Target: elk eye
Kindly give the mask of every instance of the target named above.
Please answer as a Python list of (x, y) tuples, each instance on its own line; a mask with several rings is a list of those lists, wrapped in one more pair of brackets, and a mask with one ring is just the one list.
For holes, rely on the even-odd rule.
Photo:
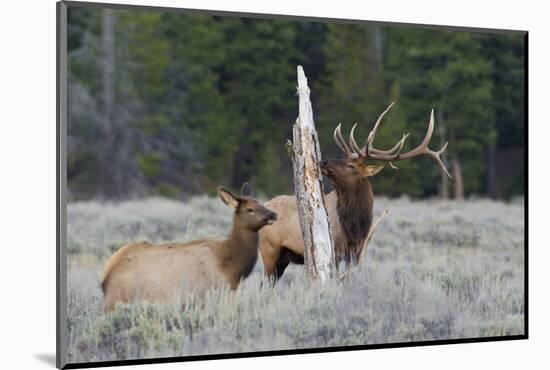
[(249, 209), (248, 207), (247, 212), (252, 213), (254, 212), (254, 209), (250, 208)]
[(352, 164), (348, 164), (347, 167), (349, 169), (355, 169), (355, 166)]

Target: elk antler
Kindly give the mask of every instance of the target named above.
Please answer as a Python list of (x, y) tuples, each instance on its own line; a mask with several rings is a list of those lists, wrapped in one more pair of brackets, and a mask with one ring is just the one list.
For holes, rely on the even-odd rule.
[(336, 128), (333, 134), (334, 139), (339, 148), (345, 153), (347, 157), (356, 157), (356, 155), (348, 146), (344, 140), (342, 136), (341, 129), (341, 122)]
[[(388, 150), (381, 150), (374, 148), (373, 143), (378, 129), (383, 117), (395, 103), (391, 103), (385, 111), (380, 115), (368, 137), (366, 145), (362, 148), (358, 146), (354, 138), (354, 130), (357, 124), (354, 125), (350, 133), (349, 143), (355, 154), (361, 158), (388, 161), (392, 167), (396, 168), (391, 162), (412, 158), (417, 156), (426, 155), (433, 159), (439, 166), (442, 171), (450, 178), (453, 179), (441, 159), (441, 155), (446, 149), (448, 142), (444, 144), (442, 148), (438, 151), (433, 151), (427, 147), (432, 137), (434, 126), (434, 109), (431, 110), (429, 125), (425, 136), (422, 142), (415, 148), (405, 153), (400, 153), (409, 134), (404, 134), (401, 140), (392, 148)], [(341, 140), (340, 124), (337, 129)], [(336, 138), (336, 129), (335, 131), (335, 140)], [(349, 152), (350, 149), (346, 146)], [(346, 152), (348, 156), (350, 155)]]

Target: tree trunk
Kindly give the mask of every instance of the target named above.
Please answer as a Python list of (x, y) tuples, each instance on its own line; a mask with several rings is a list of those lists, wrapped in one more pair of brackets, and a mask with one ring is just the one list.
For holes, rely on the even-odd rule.
[(383, 63), (383, 32), (381, 26), (374, 26), (374, 39), (376, 66), (377, 72), (381, 72), (382, 71)]
[(446, 200), (449, 199), (449, 180), (446, 174), (442, 173), (441, 176), (440, 192), (440, 196), (442, 200)]
[(100, 162), (102, 179), (102, 189), (104, 196), (108, 197), (114, 195), (117, 181), (116, 176), (117, 171), (113, 170), (116, 165), (116, 159), (112, 157), (117, 152), (113, 153), (114, 134), (114, 111), (115, 69), (114, 46), (115, 42), (114, 37), (114, 16), (112, 8), (103, 10), (102, 27), (103, 71), (102, 69), (103, 97), (103, 124), (101, 128), (103, 143), (103, 149), (101, 152)]
[(317, 134), (314, 126), (313, 115), (310, 99), (310, 90), (307, 84), (307, 79), (301, 66), (297, 66), (298, 80), (299, 115), (293, 128), (293, 137), (292, 158), (294, 173), (294, 184), (298, 211), (304, 242), (304, 263), (309, 278), (324, 281), (333, 276), (334, 268), (334, 250), (330, 226), (324, 200), (319, 162), (321, 158)]
[(461, 166), (457, 156), (453, 156), (453, 176), (454, 182), (453, 180), (454, 188), (454, 198), (458, 200), (464, 200), (464, 185), (462, 175)]

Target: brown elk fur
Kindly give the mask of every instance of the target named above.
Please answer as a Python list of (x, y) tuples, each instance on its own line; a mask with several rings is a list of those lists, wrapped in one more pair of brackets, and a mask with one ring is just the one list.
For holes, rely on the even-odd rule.
[[(397, 168), (391, 163), (420, 156), (427, 156), (436, 162), (444, 173), (452, 179), (441, 158), (441, 154), (446, 150), (447, 142), (438, 152), (428, 148), (434, 129), (434, 110), (431, 111), (428, 129), (422, 142), (412, 150), (402, 153), (403, 146), (408, 135), (403, 135), (402, 139), (390, 150), (379, 150), (374, 147), (374, 139), (383, 117), (393, 105), (393, 102), (379, 117), (368, 137), (366, 145), (361, 149), (354, 137), (355, 124), (351, 130), (348, 144), (344, 139), (341, 132), (341, 125), (337, 126), (334, 132), (334, 138), (337, 145), (346, 155), (345, 159), (322, 161), (321, 169), (334, 185), (335, 190), (325, 197), (327, 210), (332, 230), (336, 261), (354, 262), (358, 260), (367, 238), (372, 224), (373, 191), (367, 178), (379, 172), (383, 166), (369, 166), (362, 162), (366, 160), (377, 160), (389, 162), (391, 167)], [(273, 199), (266, 204), (279, 214), (280, 220), (275, 226), (264, 228), (260, 234), (260, 249), (266, 272), (270, 276), (276, 278), (280, 277), (290, 262), (303, 263), (304, 247), (296, 205), (295, 196), (280, 196)]]
[[(343, 261), (348, 263), (357, 259), (372, 224), (373, 192), (367, 177), (375, 175), (381, 170), (383, 166), (368, 166), (355, 159), (346, 160), (331, 160), (323, 162), (321, 168), (331, 181), (336, 189), (325, 195), (325, 201), (331, 227), (335, 249), (335, 257), (337, 262)], [(271, 200), (265, 205), (278, 214), (278, 222), (274, 225), (263, 228), (260, 232), (260, 251), (264, 264), (266, 274), (273, 278), (279, 278), (290, 262), (303, 264), (304, 244), (297, 209), (295, 196), (282, 195)]]
[(208, 289), (226, 285), (233, 289), (237, 288), (241, 280), (248, 276), (256, 263), (258, 251), (258, 231), (264, 226), (273, 222), (277, 218), (276, 214), (263, 206), (254, 198), (247, 196), (236, 197), (221, 187), (218, 191), (225, 203), (235, 209), (232, 228), (228, 238), (224, 240), (203, 239), (186, 243), (168, 243), (157, 245), (147, 242), (136, 243), (123, 246), (107, 261), (102, 280), (102, 287), (104, 295), (104, 311), (111, 311), (117, 302), (125, 302), (148, 301), (165, 302), (177, 299), (183, 299), (190, 294), (203, 292)]

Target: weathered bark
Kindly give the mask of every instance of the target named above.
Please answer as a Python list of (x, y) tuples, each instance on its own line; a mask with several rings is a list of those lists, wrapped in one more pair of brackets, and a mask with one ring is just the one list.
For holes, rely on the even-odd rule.
[(313, 279), (324, 281), (330, 278), (334, 271), (334, 250), (332, 236), (327, 212), (325, 207), (319, 162), (321, 158), (318, 139), (314, 124), (313, 115), (310, 99), (310, 90), (307, 84), (307, 79), (301, 66), (297, 66), (298, 80), (299, 115), (293, 128), (293, 137), (292, 158), (294, 173), (294, 184), (298, 211), (304, 242), (304, 262), (308, 276)]

